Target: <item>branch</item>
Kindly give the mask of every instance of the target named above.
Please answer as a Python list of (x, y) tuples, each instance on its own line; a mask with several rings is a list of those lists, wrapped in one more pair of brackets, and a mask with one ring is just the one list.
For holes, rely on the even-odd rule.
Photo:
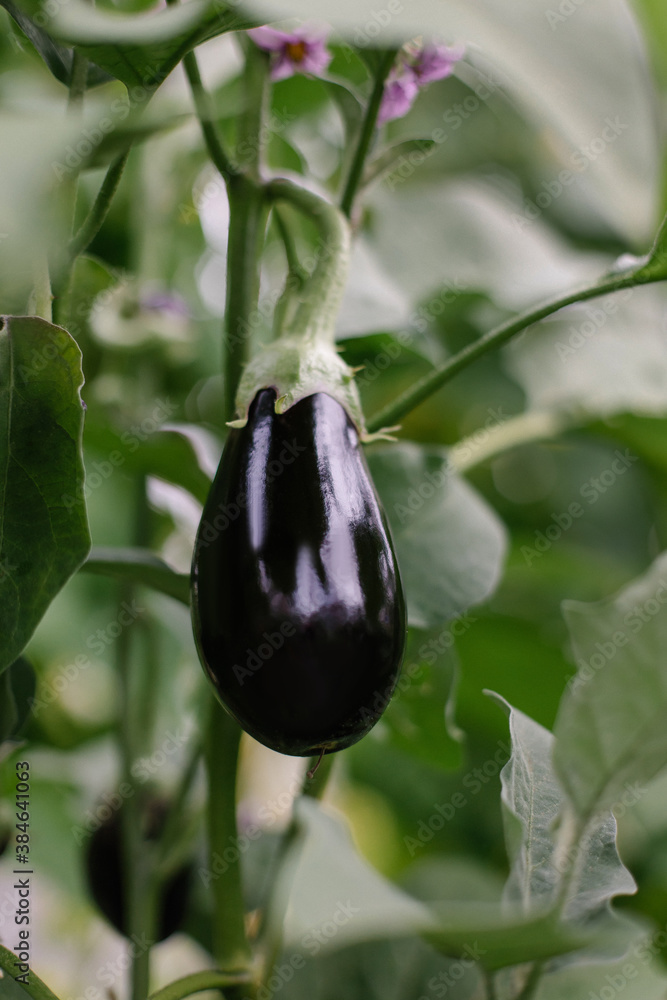
[(665, 275), (644, 268), (627, 273), (606, 275), (592, 286), (586, 286), (527, 311), (495, 328), (456, 354), (439, 368), (426, 375), (375, 415), (368, 423), (368, 433), (374, 433), (385, 427), (394, 426), (409, 413), (448, 382), (457, 374), (485, 354), (502, 346), (523, 330), (569, 305), (584, 301), (627, 288), (631, 288), (665, 279)]

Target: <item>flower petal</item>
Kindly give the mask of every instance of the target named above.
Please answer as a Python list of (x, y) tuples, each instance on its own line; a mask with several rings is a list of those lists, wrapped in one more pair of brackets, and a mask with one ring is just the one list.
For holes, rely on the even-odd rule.
[(379, 125), (404, 116), (410, 109), (419, 91), (419, 83), (413, 71), (408, 67), (404, 67), (401, 73), (396, 75), (391, 74), (385, 85), (383, 96), (377, 120)]
[(452, 72), (455, 64), (463, 57), (465, 49), (462, 45), (449, 47), (439, 44), (431, 43), (425, 45), (418, 54), (413, 65), (413, 69), (421, 85), (449, 76)]
[(280, 51), (287, 43), (299, 41), (298, 37), (267, 26), (247, 30), (247, 34), (258, 47), (266, 51)]

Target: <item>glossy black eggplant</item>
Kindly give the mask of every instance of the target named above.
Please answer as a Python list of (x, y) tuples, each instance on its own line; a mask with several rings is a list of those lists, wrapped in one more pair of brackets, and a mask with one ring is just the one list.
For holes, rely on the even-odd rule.
[(309, 395), (278, 416), (274, 411), (275, 391), (262, 389), (254, 398), (245, 428), (231, 431), (200, 522), (193, 561), (192, 580), (193, 625), (201, 661), (224, 707), (255, 739), (279, 752), (301, 756), (338, 750), (355, 743), (371, 729), (385, 708), (398, 679), (406, 632), (404, 599), (388, 528), (370, 477), (355, 426), (340, 403), (325, 393)]

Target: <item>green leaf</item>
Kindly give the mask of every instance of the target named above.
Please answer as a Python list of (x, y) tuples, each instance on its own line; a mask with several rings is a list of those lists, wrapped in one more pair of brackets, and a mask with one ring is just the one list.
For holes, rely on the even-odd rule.
[[(48, 67), (54, 77), (67, 86), (70, 84), (73, 54), (72, 49), (61, 45), (52, 39), (48, 33), (10, 0), (0, 0), (0, 6), (5, 8)], [(87, 80), (88, 88), (108, 81), (113, 78), (97, 67), (92, 65), (88, 67)]]
[(209, 0), (192, 0), (188, 3), (148, 14), (130, 16), (117, 14), (95, 8), (83, 0), (68, 0), (67, 4), (61, 7), (53, 20), (53, 33), (78, 48), (86, 57), (131, 88), (131, 96), (135, 103), (142, 104), (165, 79), (187, 52), (207, 40), (227, 31), (240, 30), (254, 26), (257, 22), (239, 11), (237, 7)]
[(422, 447), (409, 443), (401, 443), (370, 450), (368, 456), (369, 466), (390, 524), (407, 601), (409, 623), (419, 628), (435, 627), (464, 612), (470, 607), (483, 601), (493, 592), (500, 579), (506, 546), (506, 531), (499, 519), (476, 491), (448, 468), (446, 450), (438, 447)]
[(657, 950), (653, 942), (647, 939), (633, 943), (627, 952), (617, 961), (600, 963), (580, 962), (554, 969), (550, 974), (543, 976), (534, 995), (535, 1000), (573, 1000), (577, 998), (592, 1000), (621, 997), (625, 1000), (664, 1000), (667, 984), (667, 977), (661, 964), (651, 958)]
[(20, 655), (52, 600), (85, 558), (91, 545), (84, 504), (69, 508), (62, 497), (83, 490), (81, 440), (84, 410), (79, 391), (83, 382), (80, 349), (66, 331), (35, 317), (3, 317), (0, 321), (0, 537), (0, 673)]
[(541, 324), (533, 333), (505, 350), (505, 363), (528, 397), (528, 408), (535, 411), (573, 412), (583, 421), (589, 417), (605, 417), (627, 412), (657, 416), (667, 412), (667, 373), (664, 363), (664, 339), (662, 328), (666, 299), (664, 286), (655, 286), (628, 289), (571, 306)]
[(35, 694), (36, 680), (33, 668), (29, 661), (23, 657), (19, 657), (0, 677), (0, 744), (5, 740), (16, 738), (30, 713), (32, 700)]
[(555, 727), (554, 765), (561, 781), (579, 815), (585, 819), (597, 812), (611, 808), (630, 785), (646, 783), (667, 765), (667, 665), (664, 658), (667, 645), (667, 618), (663, 612), (667, 599), (667, 553), (663, 553), (643, 575), (613, 597), (596, 603), (564, 602), (563, 609), (579, 670), (570, 682), (561, 704)]
[(165, 562), (148, 551), (134, 548), (110, 548), (96, 547), (91, 550), (89, 558), (81, 567), (83, 571), (117, 578), (144, 585), (174, 598), (182, 603), (189, 605), (190, 575), (175, 572)]
[(657, 278), (667, 278), (667, 216), (663, 220), (645, 264), (640, 269), (638, 273), (641, 275), (651, 275)]
[(284, 940), (286, 949), (308, 949), (308, 942), (318, 940), (317, 931), (333, 920), (337, 928), (335, 935), (320, 936), (323, 953), (365, 940), (414, 934), (435, 924), (429, 909), (400, 890), (377, 872), (357, 853), (343, 818), (324, 808), (314, 799), (303, 797), (296, 802), (295, 814), (299, 827), (299, 833), (290, 850), (282, 870), (277, 893), (280, 911), (285, 913)]
[(405, 660), (397, 688), (382, 718), (382, 724), (387, 730), (386, 739), (398, 749), (440, 770), (453, 770), (461, 765), (461, 734), (453, 722), (454, 698), (458, 669), (458, 665), (452, 649), (456, 638), (449, 628), (427, 632), (411, 628), (409, 632)]
[(156, 135), (161, 134), (178, 127), (192, 118), (189, 114), (176, 114), (153, 120), (147, 119), (145, 115), (136, 115), (128, 119), (123, 125), (104, 135), (99, 143), (95, 145), (89, 157), (86, 158), (82, 169), (92, 169), (103, 166), (107, 166), (114, 158), (132, 147), (150, 139)]
[(363, 178), (363, 186), (365, 187), (400, 168), (405, 170), (410, 176), (436, 145), (435, 141), (431, 139), (408, 139), (386, 149), (367, 164)]
[(572, 925), (559, 923), (553, 913), (530, 918), (523, 918), (515, 914), (501, 914), (496, 907), (482, 905), (448, 904), (442, 907), (438, 932), (425, 932), (424, 937), (440, 951), (451, 956), (464, 957), (473, 953), (489, 972), (526, 962), (542, 960), (581, 949), (593, 939)]
[(503, 897), (507, 903), (518, 906), (527, 914), (556, 905), (564, 873), (572, 866), (577, 875), (570, 882), (564, 911), (567, 918), (580, 920), (608, 910), (610, 901), (615, 895), (635, 893), (636, 888), (634, 880), (619, 858), (616, 847), (616, 821), (611, 813), (600, 815), (588, 828), (575, 846), (576, 857), (563, 857), (561, 851), (568, 834), (566, 823), (558, 827), (557, 822), (568, 804), (552, 763), (554, 737), (550, 732), (499, 697), (494, 696), (508, 714), (512, 744), (512, 756), (501, 772), (502, 798), (507, 845), (511, 863), (511, 869)]

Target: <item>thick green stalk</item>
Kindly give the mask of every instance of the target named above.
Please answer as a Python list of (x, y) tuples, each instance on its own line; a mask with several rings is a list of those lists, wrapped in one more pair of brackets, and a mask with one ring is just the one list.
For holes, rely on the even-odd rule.
[[(134, 790), (125, 799), (121, 812), (121, 822), (124, 892), (128, 936), (135, 941), (149, 941), (149, 947), (134, 948), (130, 975), (132, 1000), (145, 1000), (149, 990), (151, 949), (150, 945), (155, 942), (157, 915), (157, 890), (155, 849), (147, 843), (142, 834), (142, 824), (146, 799), (146, 789), (136, 781), (133, 771), (134, 762), (151, 744), (150, 722), (153, 717), (153, 707), (145, 702), (150, 693), (140, 683), (131, 655), (134, 634), (126, 627), (116, 641), (116, 657), (120, 686), (120, 742), (123, 782)], [(148, 541), (149, 528), (145, 492), (145, 481), (142, 476), (136, 485), (134, 542), (141, 545)], [(130, 603), (135, 595), (131, 585), (123, 584), (120, 599)]]
[[(208, 806), (209, 847), (214, 907), (212, 953), (223, 973), (249, 969), (252, 957), (245, 930), (244, 907), (236, 816), (236, 782), (241, 728), (222, 708), (212, 695), (208, 733), (205, 751), (209, 785)], [(236, 860), (227, 861), (230, 853)]]
[(234, 414), (236, 391), (249, 354), (249, 347), (254, 325), (259, 319), (257, 309), (259, 290), (260, 261), (264, 240), (269, 207), (263, 188), (248, 177), (236, 174), (228, 183), (230, 214), (227, 267), (227, 292), (223, 370), (225, 391), (225, 420), (231, 420)]
[(390, 50), (386, 54), (379, 67), (362, 125), (355, 151), (341, 201), (341, 210), (349, 219), (352, 214), (356, 195), (363, 176), (367, 156), (376, 127), (377, 118), (383, 95), (385, 82), (396, 57), (396, 50)]
[(441, 367), (423, 377), (379, 412), (369, 421), (368, 430), (372, 433), (385, 427), (394, 426), (410, 412), (443, 386), (462, 370), (487, 353), (503, 345), (523, 330), (569, 305), (584, 301), (627, 288), (631, 288), (665, 279), (664, 275), (647, 271), (607, 275), (593, 285), (583, 287), (525, 312), (490, 331), (455, 355)]
[(266, 119), (269, 87), (268, 82), (269, 56), (250, 41), (249, 37), (241, 35), (239, 40), (244, 51), (245, 59), (243, 79), (244, 101), (244, 109), (238, 120), (237, 131), (236, 158), (240, 169), (258, 183), (260, 182), (264, 143), (267, 130), (263, 127)]
[[(27, 975), (27, 981), (20, 984), (21, 988), (34, 1000), (58, 1000), (58, 998), (31, 969)], [(16, 955), (0, 944), (0, 968), (8, 977), (13, 979), (17, 973), (17, 965), (19, 961)]]
[(288, 201), (314, 222), (318, 230), (319, 242), (315, 267), (298, 292), (299, 305), (289, 324), (290, 335), (307, 334), (318, 340), (318, 336), (333, 342), (336, 318), (344, 290), (348, 272), (350, 245), (350, 228), (340, 211), (333, 205), (309, 191), (287, 180), (279, 179), (267, 184), (267, 194), (274, 201)]

